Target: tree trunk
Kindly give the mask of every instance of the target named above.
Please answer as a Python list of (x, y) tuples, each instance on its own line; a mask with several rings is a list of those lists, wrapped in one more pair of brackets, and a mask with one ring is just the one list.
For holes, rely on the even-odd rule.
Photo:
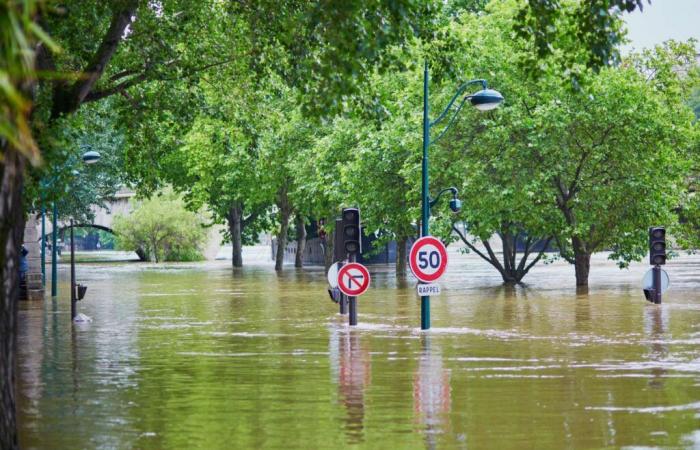
[(230, 208), (227, 221), (228, 221), (229, 230), (232, 246), (232, 267), (242, 267), (243, 263), (242, 258), (242, 230), (243, 212), (240, 204), (236, 204)]
[(396, 242), (396, 259), (395, 266), (396, 278), (405, 278), (407, 274), (407, 263), (406, 246), (407, 240), (404, 236), (403, 238), (399, 238)]
[(284, 262), (284, 254), (286, 249), (290, 215), (291, 215), (287, 209), (280, 209), (280, 225), (279, 232), (277, 236), (277, 249), (275, 263), (275, 271), (282, 271)]
[(295, 267), (300, 269), (303, 265), (303, 255), (305, 250), (307, 234), (306, 233), (304, 217), (300, 214), (296, 214), (296, 225), (297, 245), (295, 257)]
[(146, 252), (143, 248), (144, 247), (140, 247), (135, 250), (135, 252), (140, 260), (140, 261), (145, 262), (148, 260), (148, 256)]
[(576, 282), (576, 286), (588, 286), (588, 279), (589, 275), (591, 254), (587, 251), (583, 242), (579, 237), (572, 237), (572, 243), (574, 254), (574, 259)]
[(4, 160), (0, 166), (0, 265), (2, 272), (2, 287), (0, 291), (0, 449), (18, 449), (18, 442), (16, 424), (16, 403), (15, 388), (17, 303), (19, 296), (19, 250), (23, 239), (24, 219), (22, 203), (22, 192), (25, 158), (6, 145), (2, 152)]

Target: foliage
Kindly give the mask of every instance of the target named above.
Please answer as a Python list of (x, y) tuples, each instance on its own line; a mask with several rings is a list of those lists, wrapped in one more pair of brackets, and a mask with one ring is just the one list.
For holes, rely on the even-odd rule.
[(517, 234), (524, 231), (528, 236), (556, 238), (563, 257), (577, 265), (577, 280), (584, 285), (587, 280), (589, 254), (606, 249), (613, 249), (612, 257), (622, 266), (641, 258), (647, 250), (646, 230), (651, 224), (674, 223), (672, 209), (680, 203), (685, 178), (688, 173), (691, 156), (689, 152), (693, 134), (692, 117), (682, 101), (691, 80), (682, 78), (672, 68), (689, 62), (694, 53), (693, 45), (670, 44), (628, 59), (619, 67), (602, 68), (598, 73), (589, 73), (579, 90), (568, 89), (562, 81), (562, 74), (553, 69), (543, 73), (535, 84), (529, 80), (522, 68), (511, 63), (528, 48), (508, 36), (513, 24), (512, 10), (502, 4), (492, 7), (489, 16), (477, 20), (492, 33), (482, 33), (475, 19), (463, 18), (465, 26), (453, 28), (460, 41), (469, 43), (471, 50), (463, 52), (463, 65), (473, 67), (489, 67), (491, 81), (507, 100), (500, 110), (483, 115), (468, 112), (435, 154), (446, 182), (459, 185), (466, 199), (462, 217), (473, 235), (483, 241), (496, 232), (501, 236), (515, 225)]
[[(32, 171), (25, 188), (29, 198), (36, 199), (36, 203), (28, 207), (37, 211), (42, 205), (46, 206), (52, 202), (56, 202), (61, 219), (66, 220), (71, 217), (79, 223), (90, 223), (94, 215), (92, 206), (103, 207), (125, 183), (124, 168), (124, 132), (110, 112), (110, 101), (100, 104), (91, 104), (72, 115), (59, 118), (52, 123), (51, 127), (40, 134), (40, 146), (45, 149), (50, 148), (55, 150), (47, 152), (45, 165)], [(82, 155), (87, 151), (97, 151), (100, 155), (99, 162), (88, 165), (82, 161)]]
[(544, 75), (547, 66), (552, 63), (563, 76), (577, 87), (587, 68), (597, 71), (606, 66), (617, 63), (620, 59), (619, 46), (624, 41), (625, 35), (621, 17), (624, 12), (630, 13), (637, 9), (643, 9), (644, 0), (594, 0), (580, 1), (558, 0), (527, 0), (522, 2), (513, 27), (520, 39), (528, 42), (530, 50), (520, 57), (526, 72), (534, 76)]
[(38, 164), (40, 160), (40, 152), (32, 135), (29, 114), (32, 108), (29, 92), (38, 75), (34, 62), (36, 41), (40, 41), (40, 46), (49, 47), (53, 50), (57, 50), (56, 45), (33, 19), (37, 9), (43, 2), (34, 0), (11, 1), (0, 4), (0, 97), (0, 142), (3, 152), (7, 143), (25, 156), (34, 164)]
[(156, 262), (163, 261), (189, 261), (202, 259), (201, 249), (206, 237), (203, 217), (186, 210), (183, 201), (176, 195), (170, 192), (166, 192), (155, 197), (138, 202), (129, 216), (115, 215), (113, 227), (116, 237), (116, 241), (118, 249), (142, 252), (145, 258)]

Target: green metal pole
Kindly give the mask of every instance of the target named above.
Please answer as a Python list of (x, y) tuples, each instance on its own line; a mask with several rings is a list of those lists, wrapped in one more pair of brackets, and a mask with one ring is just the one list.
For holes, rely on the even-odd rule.
[(74, 231), (73, 220), (72, 218), (70, 221), (70, 236), (71, 240), (70, 251), (70, 287), (71, 291), (70, 295), (71, 305), (71, 319), (74, 320), (77, 314), (76, 301), (77, 303), (76, 292), (76, 284), (75, 261)]
[(46, 209), (44, 200), (42, 197), (41, 218), (41, 264), (42, 282), (42, 286), (45, 287), (46, 283)]
[[(428, 170), (429, 166), (428, 151), (430, 140), (429, 131), (430, 133), (429, 106), (429, 90), (428, 86), (429, 80), (428, 65), (426, 60), (424, 68), (424, 97), (423, 120), (423, 147), (422, 170), (422, 199), (421, 236), (429, 236), (430, 203), (429, 198), (429, 177)], [(421, 329), (426, 330), (430, 328), (430, 296), (423, 296), (421, 299)]]
[(58, 213), (56, 204), (54, 201), (53, 206), (52, 231), (52, 278), (51, 293), (52, 297), (57, 297), (57, 257), (58, 259), (57, 250), (57, 240), (58, 230), (57, 219)]

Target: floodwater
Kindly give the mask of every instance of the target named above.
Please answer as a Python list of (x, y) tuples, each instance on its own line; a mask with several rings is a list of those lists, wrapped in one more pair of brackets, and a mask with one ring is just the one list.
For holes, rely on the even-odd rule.
[(190, 449), (273, 448), (296, 449), (370, 448), (545, 449), (578, 448), (700, 448), (700, 257), (683, 256), (667, 265), (672, 285), (660, 307), (645, 302), (639, 287), (645, 264), (622, 272), (602, 256), (595, 256), (589, 293), (576, 293), (572, 268), (561, 262), (538, 267), (526, 279), (529, 285), (510, 289), (501, 286), (497, 273), (476, 258), (453, 253), (441, 296), (432, 297), (432, 330), (419, 331), (419, 303), (412, 281), (398, 285), (388, 267), (373, 267), (371, 290), (359, 299), (359, 326), (350, 328), (327, 296), (325, 276), (319, 269), (288, 270), (278, 277), (266, 261), (234, 273), (227, 262), (160, 265), (129, 263), (80, 263), (77, 278), (90, 286), (78, 309), (94, 321), (70, 326), (65, 267), (59, 300), (21, 304), (18, 374), (20, 437), (24, 449)]

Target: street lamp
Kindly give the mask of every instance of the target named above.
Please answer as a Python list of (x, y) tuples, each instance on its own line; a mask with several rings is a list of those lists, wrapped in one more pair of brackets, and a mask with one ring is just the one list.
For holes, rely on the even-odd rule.
[[(430, 128), (440, 123), (447, 117), (457, 99), (465, 93), (467, 88), (473, 84), (480, 84), (483, 89), (473, 94), (464, 96), (462, 100), (450, 118), (446, 126), (432, 142), (439, 140), (447, 131), (453, 123), (467, 100), (477, 109), (481, 111), (488, 111), (497, 108), (504, 100), (503, 96), (497, 91), (488, 88), (486, 80), (478, 79), (467, 81), (461, 85), (444, 110), (432, 123), (429, 117), (429, 76), (427, 61), (424, 68), (424, 97), (423, 120), (423, 147), (422, 170), (422, 193), (421, 236), (429, 236), (429, 223), (431, 207), (435, 205), (443, 193), (452, 191), (453, 197), (449, 204), (453, 212), (458, 212), (461, 207), (461, 202), (457, 197), (458, 192), (456, 188), (452, 187), (443, 190), (432, 200), (429, 194), (429, 178), (428, 174), (429, 164), (428, 151), (430, 143)], [(430, 329), (430, 296), (421, 296), (421, 329)]]
[[(58, 215), (57, 205), (54, 198), (53, 205), (52, 230), (52, 273), (51, 296), (56, 298), (57, 294), (57, 243), (58, 227), (57, 223)], [(45, 208), (42, 204), (42, 242), (41, 253), (42, 279), (45, 285), (45, 248), (46, 244), (45, 221)], [(96, 151), (92, 150), (87, 150), (81, 157), (84, 164), (94, 164), (100, 159), (101, 155)], [(44, 188), (51, 187), (58, 177), (58, 173), (47, 182), (42, 184)], [(73, 163), (72, 157), (66, 163)]]

